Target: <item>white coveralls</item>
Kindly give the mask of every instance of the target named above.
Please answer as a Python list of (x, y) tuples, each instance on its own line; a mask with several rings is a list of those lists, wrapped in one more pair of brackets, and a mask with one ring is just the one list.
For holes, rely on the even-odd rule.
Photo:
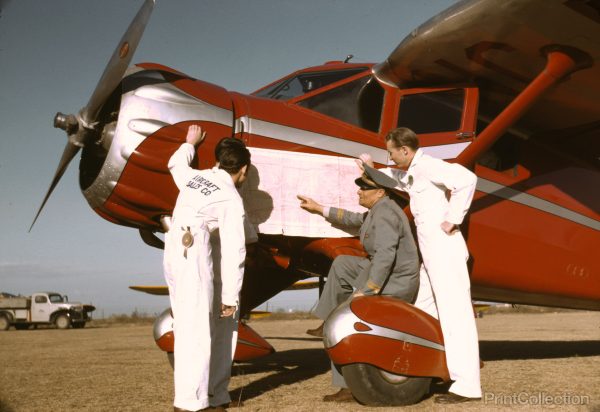
[[(441, 223), (445, 221), (459, 225), (470, 207), (477, 181), (476, 175), (460, 165), (452, 164), (425, 154), (420, 148), (416, 153), (407, 171), (389, 168), (380, 170), (399, 181), (397, 188), (407, 192), (410, 197), (410, 207), (416, 224), (418, 241), (423, 260), (420, 273), (420, 284), (415, 306), (439, 319), (444, 338), (447, 364), (451, 378), (454, 382), (448, 391), (466, 397), (481, 397), (478, 337), (471, 300), (469, 275), (467, 265), (469, 254), (462, 234), (458, 231), (448, 235), (441, 228)], [(445, 194), (450, 190), (450, 198)]]
[[(229, 318), (219, 319), (221, 302), (229, 306), (238, 306), (239, 294), (242, 285), (245, 256), (244, 211), (242, 200), (229, 174), (221, 169), (196, 170), (189, 166), (196, 152), (193, 145), (185, 143), (170, 158), (168, 166), (180, 193), (174, 210), (171, 228), (165, 236), (164, 274), (168, 285), (174, 320), (175, 349), (174, 379), (175, 393), (174, 406), (189, 410), (196, 410), (229, 402), (230, 398), (227, 389), (231, 363), (237, 337), (235, 331), (237, 320)], [(209, 234), (218, 230), (221, 245), (220, 276), (216, 283), (221, 292), (213, 303), (213, 296), (215, 285), (213, 277), (213, 253)], [(190, 231), (194, 239), (193, 245), (186, 250), (182, 243), (182, 237), (186, 230)], [(212, 395), (209, 402), (209, 388)]]

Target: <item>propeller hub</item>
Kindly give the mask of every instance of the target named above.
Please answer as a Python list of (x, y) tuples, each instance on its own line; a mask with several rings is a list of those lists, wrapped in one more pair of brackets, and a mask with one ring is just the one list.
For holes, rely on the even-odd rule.
[(54, 127), (59, 128), (67, 132), (67, 134), (71, 134), (76, 132), (78, 128), (79, 124), (75, 116), (71, 114), (70, 115), (66, 115), (58, 111), (54, 118)]

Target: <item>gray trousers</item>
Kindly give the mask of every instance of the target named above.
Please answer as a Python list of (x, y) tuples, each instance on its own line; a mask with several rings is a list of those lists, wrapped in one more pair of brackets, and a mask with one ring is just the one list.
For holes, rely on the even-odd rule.
[[(325, 320), (334, 309), (340, 304), (349, 298), (353, 292), (353, 288), (357, 288), (364, 285), (367, 280), (369, 269), (371, 263), (369, 259), (355, 256), (341, 255), (334, 260), (328, 274), (328, 278), (315, 312), (318, 317)], [(331, 366), (332, 372), (332, 386), (344, 388), (348, 387), (342, 375), (332, 362)]]
[(366, 283), (371, 263), (369, 259), (362, 257), (342, 255), (335, 258), (329, 271), (327, 281), (315, 310), (315, 315), (324, 320), (328, 317), (331, 312), (340, 304), (349, 298), (353, 292), (353, 288), (357, 288), (362, 286)]

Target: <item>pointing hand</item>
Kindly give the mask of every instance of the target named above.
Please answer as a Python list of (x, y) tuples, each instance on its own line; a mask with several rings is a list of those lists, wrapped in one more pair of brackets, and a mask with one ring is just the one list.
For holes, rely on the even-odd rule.
[(301, 202), (300, 207), (307, 211), (311, 213), (318, 213), (322, 214), (323, 212), (323, 206), (315, 201), (311, 198), (303, 195), (297, 195), (297, 197)]

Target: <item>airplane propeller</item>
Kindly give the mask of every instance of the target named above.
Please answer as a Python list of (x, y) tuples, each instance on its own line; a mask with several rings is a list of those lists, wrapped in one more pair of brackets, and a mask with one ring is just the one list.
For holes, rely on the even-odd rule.
[(129, 26), (107, 64), (102, 75), (87, 104), (76, 115), (57, 113), (54, 119), (54, 127), (64, 130), (67, 134), (68, 140), (57, 168), (48, 190), (34, 219), (29, 229), (30, 232), (51, 194), (66, 170), (69, 164), (81, 148), (90, 143), (96, 142), (101, 133), (102, 128), (98, 120), (98, 116), (103, 105), (111, 94), (119, 84), (132, 59), (154, 7), (155, 0), (146, 0)]

